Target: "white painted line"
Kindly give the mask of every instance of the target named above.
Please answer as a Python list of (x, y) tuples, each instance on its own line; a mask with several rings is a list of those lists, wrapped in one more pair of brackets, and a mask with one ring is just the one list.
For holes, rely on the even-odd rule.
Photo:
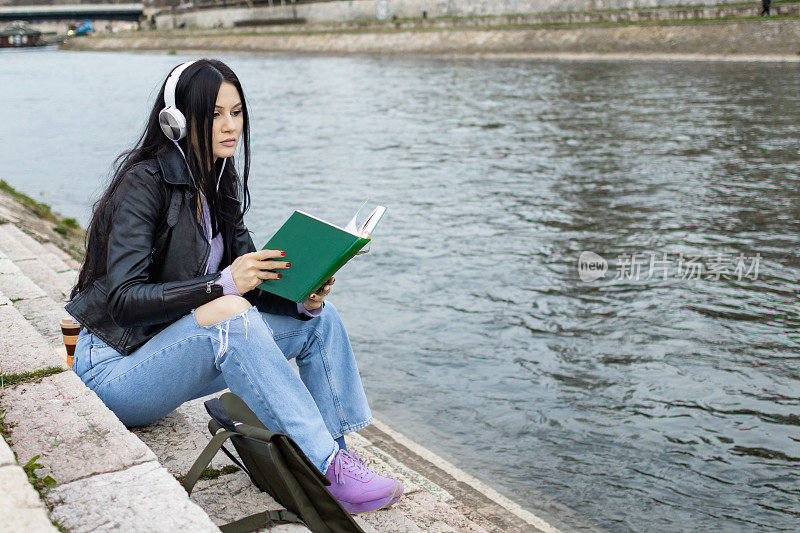
[(514, 515), (545, 533), (561, 533), (558, 529), (504, 496), (481, 481), (467, 473), (425, 448), (378, 420), (373, 418), (374, 426), (390, 436), (399, 443), (443, 470), (457, 480), (467, 484)]

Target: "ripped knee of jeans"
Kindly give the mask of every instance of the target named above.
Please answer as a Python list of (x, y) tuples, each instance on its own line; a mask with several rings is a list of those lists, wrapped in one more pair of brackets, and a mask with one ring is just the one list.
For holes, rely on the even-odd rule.
[(250, 319), (249, 314), (250, 311), (257, 308), (254, 306), (253, 306), (225, 320), (213, 325), (214, 328), (217, 329), (219, 336), (219, 348), (215, 356), (215, 366), (219, 367), (220, 359), (227, 351), (229, 343), (229, 332), (231, 320), (241, 317), (243, 322), (245, 337), (246, 341), (248, 338), (248, 331)]

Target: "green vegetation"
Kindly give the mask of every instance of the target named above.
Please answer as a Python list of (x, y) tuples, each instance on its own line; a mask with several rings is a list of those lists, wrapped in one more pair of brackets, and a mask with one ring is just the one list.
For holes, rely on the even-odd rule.
[[(64, 368), (54, 366), (43, 369), (16, 374), (0, 374), (0, 388), (13, 386), (20, 383), (40, 379), (45, 377), (63, 372)], [(0, 428), (2, 425), (2, 420), (0, 417)], [(2, 435), (2, 430), (0, 430), (0, 435)]]
[(56, 222), (56, 218), (52, 212), (50, 206), (44, 203), (38, 202), (23, 193), (17, 191), (6, 182), (4, 180), (0, 180), (0, 189), (9, 193), (21, 204), (29, 209), (38, 216), (51, 221)]
[[(52, 485), (56, 484), (55, 479), (48, 475), (43, 478), (38, 477), (36, 470), (44, 466), (35, 462), (41, 455), (37, 455), (32, 458), (22, 467), (28, 479), (28, 482), (32, 485), (39, 495), (41, 500), (43, 495)], [(0, 438), (10, 445), (10, 439), (4, 421), (4, 411), (0, 410)], [(48, 517), (53, 525), (61, 532), (67, 532), (66, 528), (48, 514)], [(15, 461), (19, 461), (16, 452), (12, 450)], [(53, 511), (48, 504), (45, 503), (49, 511)]]
[[(37, 474), (36, 470), (44, 467), (43, 465), (36, 462), (40, 455), (36, 455), (29, 460), (26, 464), (21, 466), (27, 476), (29, 482), (39, 495), (40, 499), (44, 500), (44, 495), (50, 487), (56, 484), (56, 480), (52, 476), (48, 475), (42, 478)], [(51, 518), (48, 512), (48, 517), (53, 525), (61, 532), (67, 531), (58, 521)], [(48, 504), (48, 510), (52, 510)]]
[(63, 218), (52, 212), (51, 207), (45, 203), (38, 202), (25, 194), (20, 192), (15, 189), (4, 180), (0, 180), (0, 190), (6, 191), (22, 205), (39, 217), (45, 220), (56, 223), (56, 226), (52, 228), (59, 233), (66, 236), (71, 233), (80, 233), (80, 227), (75, 218)]
[(52, 228), (52, 229), (63, 236), (68, 237), (72, 233), (80, 233), (80, 227), (75, 218), (67, 218), (59, 221), (57, 225)]
[[(209, 480), (216, 479), (222, 475), (226, 475), (234, 473), (240, 470), (238, 467), (231, 465), (227, 465), (221, 469), (217, 469), (210, 467), (205, 468), (199, 478), (201, 480)], [(177, 480), (181, 483), (183, 483), (185, 476), (175, 476)]]
[[(4, 423), (4, 411), (0, 410), (0, 437), (8, 443), (9, 441), (9, 436), (7, 432), (7, 430)], [(15, 457), (16, 459), (16, 455), (15, 453)]]
[(21, 466), (27, 475), (29, 482), (39, 494), (41, 498), (50, 486), (57, 484), (55, 480), (49, 474), (43, 478), (39, 477), (36, 470), (44, 467), (35, 461), (40, 457), (40, 455), (36, 455), (29, 460), (26, 464)]
[(65, 238), (66, 251), (77, 261), (82, 261), (85, 254), (83, 243), (84, 232), (75, 218), (63, 218), (59, 215), (53, 212), (50, 206), (46, 203), (38, 202), (25, 194), (18, 191), (4, 180), (0, 179), (0, 191), (4, 191), (10, 195), (20, 204), (26, 208), (38, 217), (56, 225), (50, 226), (52, 230)]

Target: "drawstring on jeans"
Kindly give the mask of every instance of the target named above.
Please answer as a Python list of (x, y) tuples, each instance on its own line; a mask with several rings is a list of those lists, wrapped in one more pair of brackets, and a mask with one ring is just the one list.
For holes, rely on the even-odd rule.
[[(219, 358), (227, 351), (228, 339), (228, 334), (230, 323), (230, 318), (223, 323), (216, 326), (218, 330), (219, 334), (219, 340), (220, 346), (218, 351), (215, 357), (215, 363), (218, 363)], [(223, 329), (225, 334), (223, 340)]]
[[(224, 322), (215, 326), (218, 330), (220, 347), (215, 357), (215, 363), (218, 363), (219, 358), (228, 350), (228, 338), (230, 323), (233, 317), (231, 317)], [(247, 340), (249, 322), (248, 309), (241, 313), (243, 320), (245, 332), (245, 337)], [(224, 336), (222, 335), (224, 330)]]

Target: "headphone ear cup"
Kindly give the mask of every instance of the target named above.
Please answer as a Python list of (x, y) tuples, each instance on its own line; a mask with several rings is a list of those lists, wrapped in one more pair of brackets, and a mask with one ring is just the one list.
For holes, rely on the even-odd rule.
[(177, 108), (165, 107), (159, 114), (159, 124), (164, 134), (170, 139), (174, 141), (177, 141), (185, 137), (187, 133), (186, 120), (184, 116)]

